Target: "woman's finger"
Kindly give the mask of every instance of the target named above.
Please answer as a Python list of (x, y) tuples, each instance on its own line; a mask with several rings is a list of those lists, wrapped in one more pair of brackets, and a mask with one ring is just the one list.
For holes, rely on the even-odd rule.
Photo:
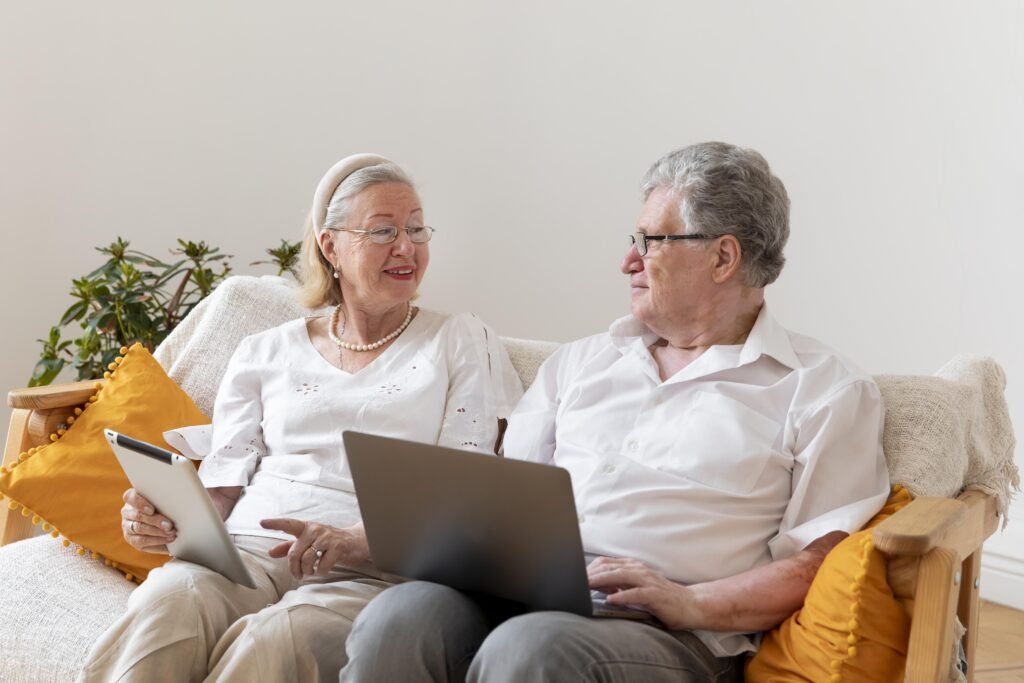
[(273, 547), (268, 550), (268, 555), (272, 558), (281, 558), (286, 557), (289, 551), (293, 545), (295, 541), (284, 541)]
[(140, 494), (133, 488), (126, 490), (123, 496), (123, 500), (127, 505), (136, 509), (145, 514), (152, 515), (156, 513), (156, 509), (154, 505)]
[[(136, 522), (139, 528), (143, 526), (161, 530), (167, 535), (176, 532), (173, 522), (168, 518), (161, 514), (147, 515), (138, 509), (126, 505), (122, 510), (122, 519), (131, 522)], [(155, 535), (152, 533), (147, 531), (147, 535)]]
[(318, 568), (315, 573), (319, 576), (327, 576), (332, 570), (334, 566), (339, 560), (342, 553), (342, 548), (337, 548), (329, 547), (324, 549), (324, 553), (320, 559)]

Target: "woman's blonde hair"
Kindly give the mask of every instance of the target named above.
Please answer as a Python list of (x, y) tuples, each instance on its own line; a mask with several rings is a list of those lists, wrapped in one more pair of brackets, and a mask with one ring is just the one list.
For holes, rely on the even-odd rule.
[(313, 226), (312, 215), (306, 218), (300, 261), (300, 270), (298, 298), (301, 304), (310, 309), (317, 309), (327, 306), (337, 306), (342, 299), (339, 281), (333, 276), (334, 268), (322, 253), (319, 245), (317, 233)]
[[(310, 309), (339, 305), (343, 299), (338, 278), (334, 277), (335, 268), (322, 252), (311, 213), (305, 223), (300, 263), (300, 285), (298, 296), (300, 303)], [(344, 179), (335, 191), (328, 206), (324, 229), (341, 226), (346, 218), (349, 200), (371, 186), (386, 183), (402, 183), (415, 190), (413, 182), (403, 169), (393, 163), (385, 163), (359, 169)]]

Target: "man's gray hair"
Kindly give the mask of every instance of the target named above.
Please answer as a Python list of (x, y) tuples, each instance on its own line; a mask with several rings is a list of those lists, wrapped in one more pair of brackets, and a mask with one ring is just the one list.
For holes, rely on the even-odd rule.
[(323, 228), (352, 227), (356, 226), (344, 226), (344, 222), (347, 218), (347, 213), (349, 200), (368, 188), (378, 184), (391, 183), (401, 183), (415, 189), (413, 182), (406, 172), (395, 163), (385, 163), (363, 168), (348, 175), (335, 191), (328, 206)]
[(677, 193), (680, 211), (687, 232), (719, 236), (732, 233), (739, 241), (745, 266), (745, 281), (748, 286), (758, 288), (766, 286), (777, 279), (785, 262), (783, 251), (789, 235), (789, 199), (783, 183), (772, 173), (766, 160), (757, 151), (720, 142), (707, 142), (693, 145), (668, 153), (652, 165), (645, 175), (641, 185), (644, 201), (656, 188), (667, 188)]

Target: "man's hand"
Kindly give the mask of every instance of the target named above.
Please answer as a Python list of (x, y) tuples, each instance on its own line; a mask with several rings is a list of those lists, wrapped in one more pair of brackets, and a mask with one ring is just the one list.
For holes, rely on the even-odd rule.
[(298, 579), (312, 575), (327, 576), (337, 562), (350, 567), (355, 567), (369, 560), (369, 551), (362, 523), (346, 528), (340, 529), (329, 525), (286, 518), (261, 520), (261, 526), (293, 535), (296, 539), (283, 542), (271, 548), (267, 553), (274, 558), (288, 557), (289, 567), (293, 576)]
[(696, 629), (702, 621), (694, 597), (686, 586), (672, 582), (640, 561), (627, 558), (598, 557), (587, 568), (590, 587), (608, 594), (607, 602), (613, 605), (642, 607), (658, 619), (670, 630)]
[(813, 579), (828, 552), (848, 535), (843, 531), (834, 531), (818, 538), (794, 556), (766, 564), (730, 577), (689, 585), (674, 583), (641, 562), (632, 559), (603, 557), (593, 561), (588, 568), (590, 588), (608, 593), (608, 603), (615, 605), (636, 605), (649, 611), (671, 630), (692, 629), (746, 632), (762, 631), (773, 627), (801, 607)]

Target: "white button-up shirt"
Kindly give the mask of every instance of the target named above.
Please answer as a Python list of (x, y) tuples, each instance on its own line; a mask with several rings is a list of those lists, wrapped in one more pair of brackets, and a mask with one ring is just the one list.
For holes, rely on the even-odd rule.
[[(744, 345), (714, 346), (664, 382), (649, 348), (659, 338), (631, 316), (616, 321), (608, 332), (565, 345), (548, 359), (512, 416), (503, 446), (506, 456), (559, 465), (571, 473), (584, 548), (588, 554), (639, 559), (677, 583), (692, 584), (725, 578), (794, 554), (832, 530), (855, 532), (882, 506), (889, 492), (889, 479), (881, 444), (884, 414), (879, 390), (873, 379), (819, 341), (784, 330), (763, 307)], [(754, 650), (756, 640), (743, 634), (695, 632), (719, 657)]]
[(320, 355), (309, 338), (305, 319), (296, 320), (244, 339), (232, 357), (217, 394), (212, 425), (169, 431), (167, 440), (191, 457), (204, 457), (198, 474), (206, 487), (241, 486), (246, 487), (225, 523), (230, 533), (290, 538), (286, 533), (263, 529), (258, 522), (263, 518), (288, 517), (346, 527), (359, 521), (360, 517), (342, 437), (348, 429), (493, 454), (499, 417), (506, 417), (522, 393), (522, 385), (498, 337), (475, 316), (464, 314), (451, 316), (421, 309), (402, 335), (366, 367), (353, 374), (337, 368)]

